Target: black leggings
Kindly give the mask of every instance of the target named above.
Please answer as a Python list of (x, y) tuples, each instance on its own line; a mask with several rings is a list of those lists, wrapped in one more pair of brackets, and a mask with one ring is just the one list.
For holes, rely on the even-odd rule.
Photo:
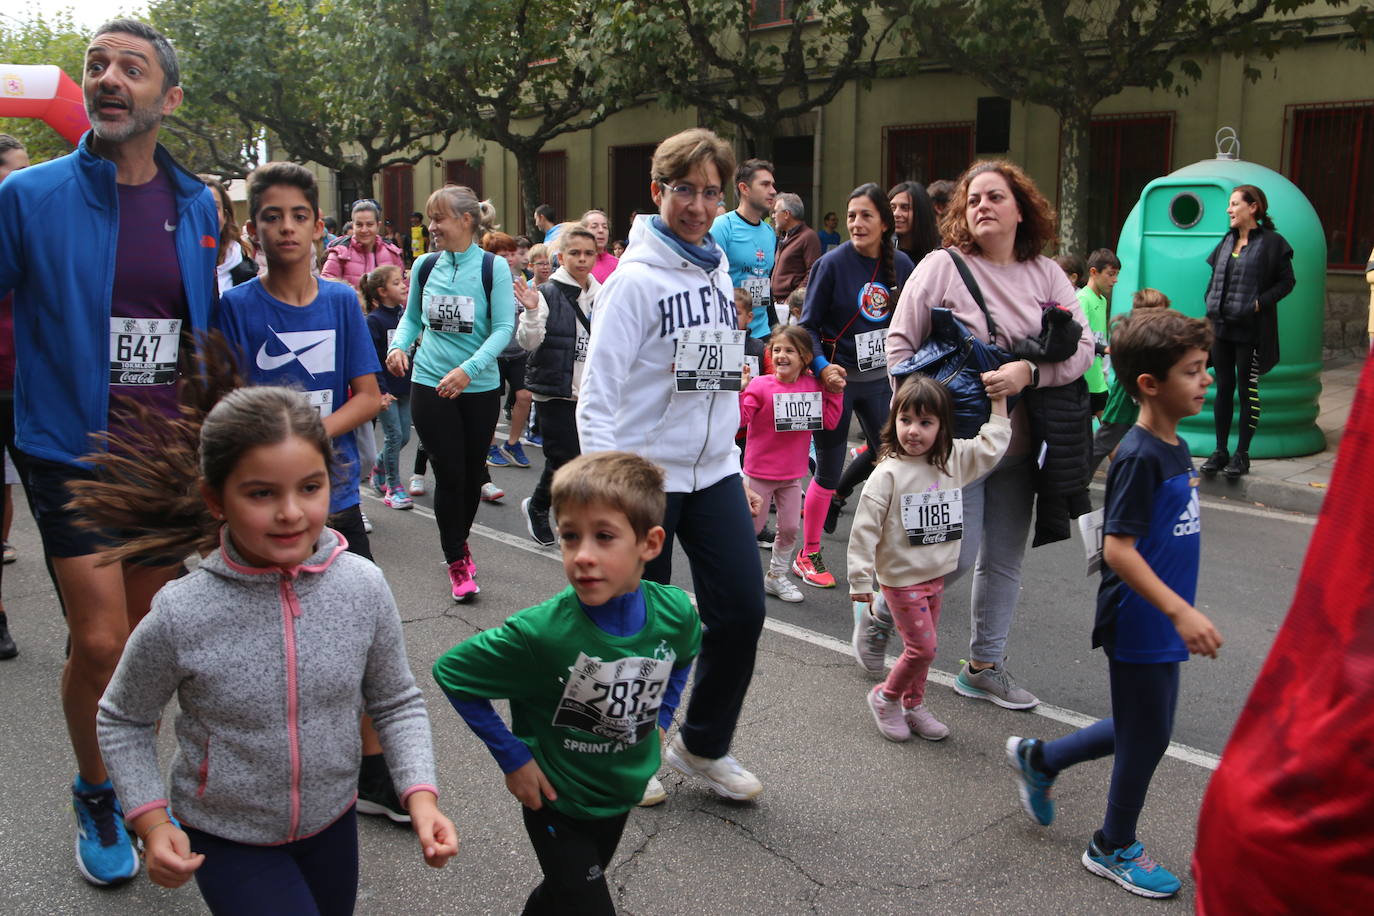
[(581, 916), (614, 916), (615, 909), (605, 877), (605, 871), (614, 855), (624, 829), (628, 814), (593, 820), (574, 819), (555, 811), (546, 803), (538, 812), (522, 806), (524, 824), (545, 877), (527, 899), (523, 912), (527, 916), (539, 914), (575, 914)]
[(531, 498), (531, 508), (540, 512), (547, 512), (550, 507), (551, 478), (559, 468), (580, 455), (580, 442), (576, 421), (576, 400), (553, 399), (545, 401), (537, 402), (542, 419), (543, 450), (545, 459), (544, 469)]
[(868, 382), (849, 382), (844, 389), (842, 414), (836, 427), (830, 430), (819, 430), (813, 433), (817, 464), (814, 479), (818, 485), (830, 490), (836, 490), (840, 482), (848, 436), (851, 414), (857, 414), (870, 451), (875, 453), (880, 444), (881, 431), (888, 417), (892, 395), (889, 379), (885, 376)]
[(412, 420), (434, 470), (435, 482), (433, 501), (444, 560), (450, 564), (467, 555), (467, 540), (479, 504), (490, 437), (500, 410), (500, 396), (497, 390), (465, 393), (455, 398), (441, 398), (432, 387), (412, 383)]
[(1240, 343), (1219, 338), (1214, 340), (1211, 355), (1215, 373), (1214, 416), (1217, 450), (1226, 450), (1229, 440), (1236, 389), (1240, 390), (1240, 426), (1237, 452), (1248, 452), (1251, 440), (1258, 426), (1260, 411), (1256, 346), (1252, 343)]

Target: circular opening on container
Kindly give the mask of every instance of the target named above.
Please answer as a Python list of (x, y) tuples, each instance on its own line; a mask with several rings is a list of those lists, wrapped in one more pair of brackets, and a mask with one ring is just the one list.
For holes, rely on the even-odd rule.
[(1203, 207), (1201, 200), (1192, 192), (1182, 192), (1175, 196), (1171, 202), (1169, 209), (1169, 216), (1174, 225), (1182, 229), (1192, 228), (1202, 219)]

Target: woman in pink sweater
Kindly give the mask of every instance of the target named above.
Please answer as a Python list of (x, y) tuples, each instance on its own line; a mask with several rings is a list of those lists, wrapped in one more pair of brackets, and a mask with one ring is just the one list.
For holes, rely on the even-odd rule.
[(381, 210), (375, 200), (362, 199), (354, 202), (351, 211), (353, 229), (350, 241), (327, 249), (325, 262), (320, 274), (325, 278), (343, 280), (358, 290), (363, 276), (380, 266), (393, 264), (405, 269), (404, 258), (399, 248), (380, 235)]
[[(1009, 349), (1013, 339), (1032, 338), (1040, 334), (1042, 310), (1056, 304), (1069, 310), (1084, 331), (1074, 355), (1058, 363), (1013, 361), (984, 377), (990, 397), (1014, 396), (1027, 387), (1065, 385), (1080, 377), (1093, 360), (1094, 343), (1074, 290), (1061, 269), (1040, 251), (1055, 241), (1055, 215), (1049, 203), (1019, 167), (1006, 161), (975, 162), (961, 177), (941, 224), (942, 238), (961, 254), (1000, 333), (995, 343)], [(1019, 405), (1011, 413), (1012, 437), (1006, 456), (986, 477), (963, 487), (964, 529), (958, 567), (948, 582), (975, 566), (971, 602), (972, 634), (969, 660), (956, 679), (955, 690), (962, 695), (988, 700), (1007, 709), (1029, 709), (1040, 701), (1016, 683), (1005, 667), (1006, 644), (1020, 591), (1022, 562), (1034, 504), (1036, 463), (1024, 408)], [(947, 249), (928, 253), (903, 289), (886, 338), (888, 367), (894, 367), (920, 347), (929, 333), (931, 308), (947, 308), (981, 340), (989, 341), (988, 322)]]
[(800, 525), (802, 498), (801, 484), (808, 472), (809, 447), (812, 430), (836, 428), (842, 410), (843, 394), (825, 392), (817, 378), (806, 370), (813, 358), (810, 334), (799, 326), (782, 326), (776, 329), (768, 342), (774, 373), (753, 378), (740, 396), (740, 423), (748, 429), (744, 463), (746, 485), (762, 497), (754, 517), (757, 535), (767, 523), (770, 502), (777, 503), (777, 529), (770, 566), (764, 578), (764, 591), (791, 603), (803, 600), (802, 593), (787, 576)]

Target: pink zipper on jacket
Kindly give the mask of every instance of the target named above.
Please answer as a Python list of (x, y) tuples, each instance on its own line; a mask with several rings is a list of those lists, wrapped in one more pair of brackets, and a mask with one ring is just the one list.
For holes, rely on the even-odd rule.
[(286, 659), (287, 719), (291, 773), (291, 817), (287, 842), (296, 840), (300, 822), (301, 800), (300, 793), (301, 771), (299, 728), (299, 709), (296, 638), (294, 620), (301, 615), (301, 608), (288, 574), (283, 573), (280, 582)]

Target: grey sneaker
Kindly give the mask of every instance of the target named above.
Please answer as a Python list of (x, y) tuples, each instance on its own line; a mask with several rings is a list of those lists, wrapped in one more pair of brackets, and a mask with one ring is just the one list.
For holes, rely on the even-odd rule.
[(882, 595), (877, 593), (872, 606), (860, 603), (853, 604), (855, 622), (851, 642), (853, 657), (872, 676), (882, 676), (886, 666), (886, 649), (893, 630), (893, 624)]
[(930, 741), (941, 741), (949, 735), (949, 730), (947, 726), (935, 717), (933, 713), (923, 704), (904, 710), (904, 716), (911, 733)]
[(966, 661), (955, 679), (954, 690), (961, 695), (972, 698), (987, 700), (1004, 708), (1018, 710), (1031, 709), (1039, 704), (1039, 699), (1028, 691), (1018, 686), (1004, 665), (997, 665), (974, 672)]

